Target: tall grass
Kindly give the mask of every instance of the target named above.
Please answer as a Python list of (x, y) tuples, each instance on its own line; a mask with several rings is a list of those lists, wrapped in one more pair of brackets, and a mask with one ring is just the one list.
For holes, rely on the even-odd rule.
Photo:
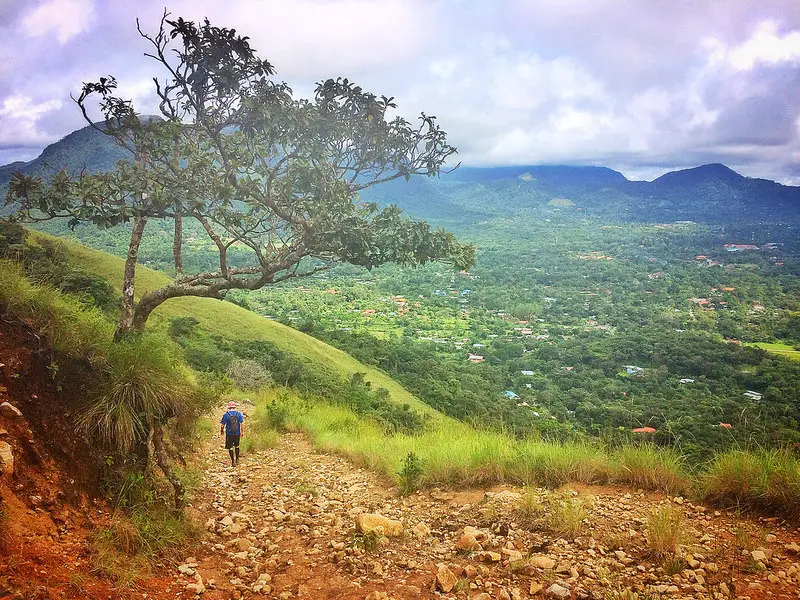
[(267, 406), (285, 406), (289, 425), (307, 432), (319, 449), (344, 455), (360, 465), (377, 471), (399, 485), (404, 459), (413, 454), (423, 469), (417, 480), (420, 487), (490, 485), (507, 482), (556, 487), (567, 482), (602, 483), (618, 482), (631, 483), (649, 489), (664, 489), (675, 492), (684, 489), (687, 478), (677, 455), (667, 453), (662, 458), (655, 449), (647, 447), (626, 449), (610, 455), (598, 446), (571, 442), (561, 443), (530, 440), (519, 441), (503, 433), (479, 430), (455, 421), (444, 421), (418, 435), (387, 434), (376, 425), (360, 418), (344, 407), (303, 400), (291, 392), (272, 390), (256, 396), (256, 415)]
[(794, 521), (800, 521), (800, 460), (788, 450), (758, 450), (754, 451), (732, 450), (717, 454), (700, 477), (701, 496), (706, 502), (724, 506), (734, 506), (780, 514)]

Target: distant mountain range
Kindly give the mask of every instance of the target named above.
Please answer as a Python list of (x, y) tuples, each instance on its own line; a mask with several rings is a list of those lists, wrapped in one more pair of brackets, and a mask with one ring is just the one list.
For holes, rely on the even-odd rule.
[[(477, 222), (488, 218), (524, 214), (526, 209), (546, 207), (566, 211), (571, 210), (628, 221), (653, 221), (686, 220), (709, 222), (795, 221), (800, 219), (800, 187), (785, 186), (770, 180), (744, 177), (722, 164), (710, 164), (694, 168), (670, 172), (650, 182), (628, 180), (621, 173), (605, 167), (585, 166), (518, 166), (477, 168), (464, 166), (438, 178), (413, 178), (408, 182), (400, 180), (384, 184), (365, 192), (363, 198), (383, 204), (396, 203), (412, 215), (452, 225)], [(85, 127), (48, 146), (39, 157), (29, 162), (16, 162), (0, 167), (0, 189), (5, 188), (14, 170), (46, 177), (62, 169), (75, 174), (82, 169), (100, 171), (112, 169), (120, 159), (130, 159), (130, 153), (116, 145), (112, 139), (90, 127)]]

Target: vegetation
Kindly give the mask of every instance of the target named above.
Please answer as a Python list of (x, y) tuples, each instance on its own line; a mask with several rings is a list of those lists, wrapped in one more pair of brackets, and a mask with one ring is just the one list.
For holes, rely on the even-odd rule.
[(657, 557), (664, 558), (676, 554), (678, 546), (686, 541), (686, 534), (682, 519), (682, 514), (678, 509), (666, 504), (656, 510), (649, 516), (646, 527), (647, 542), (650, 549)]
[[(18, 208), (17, 218), (33, 221), (68, 218), (71, 227), (85, 221), (106, 228), (132, 221), (123, 278), (121, 311), (115, 335), (118, 339), (131, 329), (142, 329), (153, 310), (168, 299), (185, 296), (220, 298), (228, 289), (252, 290), (326, 270), (341, 260), (370, 268), (390, 261), (408, 266), (442, 259), (464, 269), (473, 263), (474, 248), (458, 243), (450, 232), (432, 230), (426, 222), (404, 218), (398, 208), (357, 202), (357, 193), (380, 183), (421, 174), (434, 177), (455, 151), (433, 118), (422, 113), (419, 126), (386, 115), (396, 107), (391, 98), (379, 97), (344, 79), (329, 79), (316, 86), (313, 100), (294, 99), (289, 85), (272, 81), (273, 65), (257, 56), (249, 41), (232, 30), (168, 18), (166, 11), (155, 36), (138, 30), (165, 79), (153, 77), (162, 118), (138, 116), (130, 101), (116, 96), (117, 81), (111, 76), (86, 84), (76, 101), (88, 123), (128, 150), (133, 161), (120, 161), (114, 171), (100, 173), (82, 172), (74, 178), (62, 170), (49, 180), (17, 172), (10, 179), (7, 202)], [(173, 226), (172, 252), (176, 279), (135, 299), (135, 276), (139, 252), (147, 222), (167, 218)], [(197, 223), (217, 250), (218, 268), (197, 272), (183, 271), (184, 218)], [(96, 99), (102, 114), (101, 124), (95, 124), (87, 112)], [(238, 262), (228, 252), (235, 246), (240, 250)]]

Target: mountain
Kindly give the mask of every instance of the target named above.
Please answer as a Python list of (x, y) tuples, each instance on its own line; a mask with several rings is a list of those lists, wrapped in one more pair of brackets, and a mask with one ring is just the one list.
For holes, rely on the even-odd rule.
[(0, 189), (4, 188), (10, 180), (13, 173), (17, 171), (30, 175), (50, 176), (63, 169), (70, 173), (78, 174), (81, 170), (96, 171), (104, 171), (113, 169), (119, 160), (131, 158), (130, 153), (116, 144), (113, 139), (90, 126), (87, 126), (72, 133), (45, 148), (41, 155), (32, 161), (24, 162), (19, 161), (0, 167)]
[[(591, 166), (541, 165), (489, 167), (484, 168), (464, 166), (435, 178), (413, 178), (409, 181), (397, 180), (364, 191), (361, 199), (382, 205), (397, 204), (412, 215), (454, 228), (482, 222), (495, 217), (531, 216), (531, 210), (577, 211), (613, 220), (634, 221), (666, 221), (687, 220), (712, 223), (766, 221), (794, 221), (800, 219), (800, 188), (782, 185), (768, 180), (744, 177), (722, 164), (709, 164), (694, 168), (670, 172), (652, 181), (630, 181), (621, 173), (605, 167)], [(26, 163), (17, 162), (0, 167), (0, 191), (7, 184), (14, 171), (45, 176), (63, 169), (75, 174), (81, 170), (100, 171), (113, 168), (117, 161), (130, 157), (129, 153), (115, 144), (113, 140), (91, 127), (85, 127), (48, 146), (38, 158)]]

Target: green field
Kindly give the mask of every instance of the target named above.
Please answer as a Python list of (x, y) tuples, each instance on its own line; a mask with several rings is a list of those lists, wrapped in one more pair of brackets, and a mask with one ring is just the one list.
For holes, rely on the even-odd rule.
[(761, 348), (775, 354), (794, 360), (800, 360), (800, 351), (794, 349), (792, 346), (779, 343), (773, 343), (759, 342), (757, 343), (751, 343), (745, 344), (756, 347)]

